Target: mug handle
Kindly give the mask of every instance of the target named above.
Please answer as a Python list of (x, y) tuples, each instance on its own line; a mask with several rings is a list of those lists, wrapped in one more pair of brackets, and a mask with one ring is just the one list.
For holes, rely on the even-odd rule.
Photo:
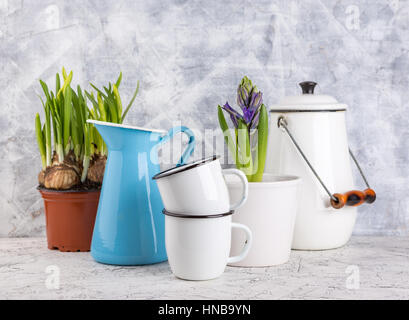
[(237, 209), (243, 205), (247, 199), (248, 195), (248, 182), (247, 178), (243, 172), (237, 169), (230, 168), (232, 169), (226, 169), (222, 170), (223, 175), (224, 174), (232, 174), (237, 175), (240, 179), (243, 186), (241, 199), (236, 203), (230, 205), (230, 210), (234, 210)]
[(180, 133), (185, 133), (188, 137), (189, 139), (188, 144), (179, 161), (176, 166), (180, 166), (186, 163), (187, 159), (190, 157), (194, 150), (195, 144), (195, 138), (193, 132), (188, 128), (184, 126), (176, 126), (169, 130), (165, 135), (160, 138), (160, 144), (166, 143), (167, 142), (177, 134)]
[(244, 246), (240, 254), (236, 256), (230, 257), (229, 256), (227, 264), (235, 263), (240, 261), (244, 259), (247, 255), (249, 251), (252, 244), (252, 233), (250, 229), (246, 226), (242, 224), (232, 222), (231, 225), (232, 228), (236, 228), (244, 230), (246, 234), (246, 241)]

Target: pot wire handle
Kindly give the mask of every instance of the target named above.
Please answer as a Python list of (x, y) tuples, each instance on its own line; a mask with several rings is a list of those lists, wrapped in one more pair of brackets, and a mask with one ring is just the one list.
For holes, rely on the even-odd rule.
[(355, 164), (357, 168), (367, 187), (364, 191), (354, 190), (349, 191), (343, 194), (338, 193), (332, 194), (326, 186), (313, 167), (290, 132), (287, 126), (287, 123), (284, 116), (280, 116), (277, 123), (279, 128), (283, 128), (288, 135), (295, 146), (315, 176), (330, 198), (330, 203), (333, 208), (338, 209), (342, 208), (346, 205), (351, 206), (358, 206), (364, 203), (373, 203), (376, 199), (376, 194), (374, 190), (370, 188), (369, 184), (356, 158), (349, 148), (349, 153)]

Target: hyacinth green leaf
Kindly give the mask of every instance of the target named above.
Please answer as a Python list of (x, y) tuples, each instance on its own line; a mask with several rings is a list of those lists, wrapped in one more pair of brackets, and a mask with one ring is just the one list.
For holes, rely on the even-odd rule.
[(251, 152), (250, 141), (248, 132), (248, 128), (243, 119), (239, 119), (238, 124), (238, 128), (237, 137), (238, 135), (237, 143), (239, 151), (238, 150), (239, 155), (240, 169), (244, 172), (250, 182), (252, 173), (253, 175), (252, 168), (252, 157)]
[(235, 135), (235, 139), (236, 151), (235, 150), (236, 156), (236, 165), (237, 169), (241, 169), (242, 164), (241, 163), (239, 159), (239, 155), (238, 138), (238, 128), (235, 127), (234, 130)]
[(263, 103), (260, 108), (259, 124), (257, 129), (258, 139), (256, 159), (257, 166), (257, 170), (252, 179), (253, 182), (261, 182), (263, 177), (265, 166), (267, 152), (268, 136), (268, 113), (266, 108)]

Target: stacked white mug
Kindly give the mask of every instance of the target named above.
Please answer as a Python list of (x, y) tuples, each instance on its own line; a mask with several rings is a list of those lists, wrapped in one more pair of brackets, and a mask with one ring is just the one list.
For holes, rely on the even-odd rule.
[[(250, 229), (244, 225), (231, 222), (231, 216), (235, 210), (245, 203), (248, 193), (248, 184), (246, 176), (238, 169), (222, 169), (219, 160), (219, 156), (213, 156), (187, 164), (163, 171), (152, 178), (156, 181), (164, 204), (165, 224), (165, 239), (168, 258), (172, 272), (179, 278), (189, 280), (206, 280), (219, 277), (224, 271), (227, 263), (235, 263), (245, 258), (251, 246), (252, 236)], [(242, 192), (240, 200), (236, 203), (230, 204), (229, 192), (223, 177), (228, 174), (238, 175), (242, 184)], [(242, 229), (246, 235), (246, 242), (240, 254), (229, 258), (231, 239), (231, 228)]]

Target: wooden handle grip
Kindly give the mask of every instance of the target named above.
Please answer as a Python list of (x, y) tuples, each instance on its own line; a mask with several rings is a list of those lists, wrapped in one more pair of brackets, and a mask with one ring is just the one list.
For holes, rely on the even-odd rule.
[(369, 188), (362, 191), (356, 190), (352, 190), (342, 194), (336, 193), (332, 195), (338, 200), (331, 199), (331, 206), (336, 209), (340, 209), (346, 205), (349, 206), (358, 206), (364, 203), (373, 203), (376, 199), (376, 194), (374, 190)]

